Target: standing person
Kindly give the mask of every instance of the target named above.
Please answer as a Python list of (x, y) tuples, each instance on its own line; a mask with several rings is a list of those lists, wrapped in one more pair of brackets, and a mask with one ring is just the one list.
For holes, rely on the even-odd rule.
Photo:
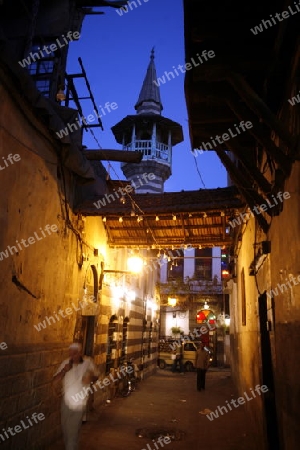
[(184, 372), (183, 363), (183, 359), (182, 348), (177, 348), (177, 350), (174, 350), (172, 356), (173, 364), (171, 370), (172, 372), (176, 372), (177, 368), (177, 366), (179, 366), (179, 370), (182, 375)]
[(176, 357), (176, 353), (177, 353), (175, 349), (172, 353), (171, 358), (173, 362), (172, 364), (171, 371), (174, 373), (176, 370), (177, 364)]
[(197, 350), (196, 357), (197, 380), (197, 389), (198, 391), (205, 390), (206, 373), (209, 365), (209, 352), (205, 350), (205, 346), (202, 342)]
[(82, 355), (82, 346), (78, 343), (72, 343), (69, 348), (69, 359), (64, 360), (54, 375), (54, 382), (62, 382), (61, 421), (65, 445), (65, 450), (78, 450), (79, 433), (88, 398), (87, 392), (91, 392), (90, 384), (98, 379), (99, 372), (91, 358)]

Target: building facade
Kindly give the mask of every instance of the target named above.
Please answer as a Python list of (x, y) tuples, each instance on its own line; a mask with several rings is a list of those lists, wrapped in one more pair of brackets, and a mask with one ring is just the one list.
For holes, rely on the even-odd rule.
[[(222, 137), (209, 148), (215, 151), (246, 204), (242, 211), (234, 211), (227, 223), (232, 237), (230, 256), (231, 279), (227, 284), (227, 292), (230, 296), (230, 326), (232, 372), (240, 394), (263, 384), (269, 389), (266, 394), (246, 403), (249, 416), (260, 435), (259, 448), (294, 450), (299, 444), (298, 372), (299, 368), (299, 259), (299, 98), (299, 18), (293, 2), (253, 2), (247, 6), (238, 2), (224, 2), (217, 12), (212, 4), (199, 6), (197, 1), (185, 0), (185, 28), (186, 60), (209, 47), (216, 53), (216, 59), (198, 69), (198, 73), (186, 74), (186, 90), (193, 148), (202, 148), (212, 136)], [(226, 133), (247, 122), (250, 128), (231, 138)], [(278, 22), (269, 20), (277, 11)]]
[[(60, 53), (57, 42), (54, 58), (46, 62), (35, 48), (39, 39), (49, 46), (68, 32), (78, 32), (89, 2), (51, 2), (29, 2), (21, 2), (18, 10), (7, 2), (0, 2), (0, 90), (1, 102), (0, 111), (0, 184), (2, 192), (0, 203), (0, 243), (1, 289), (0, 312), (1, 343), (0, 358), (1, 426), (0, 441), (3, 449), (44, 449), (61, 435), (60, 400), (52, 390), (52, 378), (58, 366), (68, 355), (68, 346), (74, 341), (82, 343), (85, 354), (93, 357), (100, 370), (100, 380), (132, 357), (142, 377), (152, 374), (156, 367), (155, 355), (158, 330), (158, 300), (155, 294), (155, 273), (145, 278), (127, 272), (127, 249), (114, 251), (107, 245), (107, 233), (104, 222), (97, 217), (85, 216), (76, 212), (76, 205), (92, 196), (98, 198), (110, 192), (111, 186), (107, 181), (107, 174), (99, 158), (93, 161), (83, 152), (81, 127), (71, 128), (67, 136), (59, 137), (61, 130), (79, 120), (79, 110), (62, 105), (62, 87), (67, 46)], [(11, 435), (3, 432), (19, 424), (34, 413), (44, 415), (44, 420), (19, 434)], [(95, 392), (95, 403), (114, 398), (115, 386), (109, 385)], [(99, 1), (97, 6), (106, 6), (106, 2)], [(29, 64), (25, 64), (23, 58), (30, 58)]]
[[(224, 319), (230, 319), (229, 298), (223, 289), (226, 278), (227, 256), (225, 249), (218, 247), (209, 247), (202, 249), (190, 248), (173, 252), (174, 256), (169, 262), (166, 254), (166, 264), (162, 264), (159, 284), (161, 304), (160, 340), (173, 339), (179, 336), (205, 343), (212, 352), (214, 366), (230, 365), (229, 332), (229, 321)], [(207, 328), (207, 333), (200, 332), (203, 326)]]

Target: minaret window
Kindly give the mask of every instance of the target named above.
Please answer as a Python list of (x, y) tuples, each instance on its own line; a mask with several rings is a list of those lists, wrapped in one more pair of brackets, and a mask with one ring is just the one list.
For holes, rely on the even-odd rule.
[(144, 131), (142, 131), (140, 136), (139, 139), (144, 140), (151, 140), (151, 136), (152, 137), (150, 132)]

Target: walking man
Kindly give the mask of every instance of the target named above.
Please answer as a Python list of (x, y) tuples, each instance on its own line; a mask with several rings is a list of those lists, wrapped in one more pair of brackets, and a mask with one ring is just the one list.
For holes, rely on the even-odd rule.
[(82, 421), (88, 399), (88, 394), (86, 393), (90, 388), (90, 384), (98, 379), (99, 372), (91, 358), (82, 355), (82, 346), (78, 343), (73, 343), (69, 348), (69, 359), (64, 360), (54, 375), (54, 382), (62, 382), (61, 421), (64, 440), (66, 450), (78, 450), (79, 433), (82, 423)]
[(205, 346), (202, 342), (197, 350), (196, 357), (197, 380), (197, 389), (198, 391), (205, 390), (206, 373), (209, 365), (209, 352), (205, 350)]

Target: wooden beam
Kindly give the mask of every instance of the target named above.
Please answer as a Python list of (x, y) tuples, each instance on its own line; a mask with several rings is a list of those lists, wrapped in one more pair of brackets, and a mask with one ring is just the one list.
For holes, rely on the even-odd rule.
[[(226, 147), (240, 160), (249, 176), (256, 182), (258, 186), (265, 194), (269, 194), (272, 190), (272, 186), (259, 170), (256, 166), (253, 165), (250, 159), (248, 151), (243, 151), (244, 149), (243, 145), (239, 144), (236, 139), (231, 139), (228, 141), (226, 141)], [(205, 139), (209, 139), (208, 134)], [(245, 122), (247, 119), (245, 117)]]
[(271, 128), (284, 143), (288, 146), (291, 151), (294, 151), (296, 143), (296, 140), (291, 134), (288, 130), (283, 124), (283, 122), (278, 119), (264, 102), (257, 94), (243, 77), (240, 73), (231, 72), (228, 75), (228, 80), (232, 86), (240, 96), (246, 103), (255, 113), (258, 117), (260, 119)]
[(183, 239), (187, 238), (185, 237), (189, 238), (189, 235), (188, 228), (185, 228), (184, 221), (184, 216), (181, 212), (180, 216), (181, 220), (181, 224), (183, 236)]
[(222, 237), (224, 241), (226, 237), (226, 217), (224, 216), (222, 216)]
[(240, 160), (249, 176), (256, 182), (261, 191), (263, 191), (266, 195), (270, 194), (272, 190), (272, 186), (256, 166), (253, 165), (249, 156), (249, 152), (243, 152), (243, 148), (240, 148), (236, 141), (232, 140), (227, 142), (227, 146), (229, 150), (231, 150), (234, 155)]
[(248, 130), (249, 132), (257, 141), (282, 169), (287, 176), (290, 173), (291, 161), (288, 156), (284, 154), (283, 150), (279, 147), (277, 147), (270, 137), (266, 132), (261, 124), (253, 112), (248, 108), (243, 105), (238, 99), (228, 98), (227, 102), (229, 106), (239, 119), (245, 121), (249, 120), (254, 126)]
[(133, 151), (115, 150), (108, 149), (94, 150), (90, 149), (88, 150), (84, 150), (83, 153), (88, 160), (98, 160), (113, 161), (133, 163), (140, 163), (143, 156), (142, 152), (137, 151)]
[[(240, 190), (246, 201), (252, 209), (256, 206), (266, 203), (265, 202), (264, 198), (258, 194), (252, 186), (250, 182), (239, 172), (234, 164), (225, 152), (217, 149), (216, 152), (220, 159), (223, 164), (228, 171), (232, 179), (236, 184), (237, 188)], [(255, 216), (263, 230), (266, 234), (269, 228), (269, 224), (261, 214)], [(271, 215), (270, 211), (266, 210), (268, 214)]]
[[(197, 225), (184, 225), (184, 229), (188, 230), (207, 229), (220, 229), (221, 231), (223, 224), (222, 226), (223, 220), (222, 223), (217, 224)], [(123, 223), (119, 225), (121, 226), (111, 226), (110, 224), (110, 230), (115, 231), (140, 231), (142, 227), (134, 226), (124, 226), (124, 222)], [(151, 226), (151, 230), (154, 232), (159, 231), (170, 230), (170, 226), (165, 225), (167, 226), (156, 226), (158, 227)], [(182, 225), (176, 225), (171, 227), (174, 229), (178, 231), (182, 229)], [(127, 219), (123, 217), (124, 221)], [(107, 218), (107, 222), (108, 220), (110, 218)], [(225, 216), (221, 218), (223, 219)]]
[[(109, 245), (124, 247), (138, 247), (149, 248), (149, 246), (154, 245), (156, 246), (156, 249), (161, 248), (170, 249), (172, 246), (177, 247), (182, 247), (183, 243), (182, 239), (158, 238), (150, 244), (144, 239), (138, 238), (119, 238), (112, 241), (108, 241)], [(230, 237), (224, 240), (223, 240), (221, 236), (204, 238), (200, 236), (190, 240), (186, 243), (194, 247), (196, 247), (200, 245), (209, 247), (214, 246), (220, 247), (224, 245), (230, 245), (232, 241)]]

